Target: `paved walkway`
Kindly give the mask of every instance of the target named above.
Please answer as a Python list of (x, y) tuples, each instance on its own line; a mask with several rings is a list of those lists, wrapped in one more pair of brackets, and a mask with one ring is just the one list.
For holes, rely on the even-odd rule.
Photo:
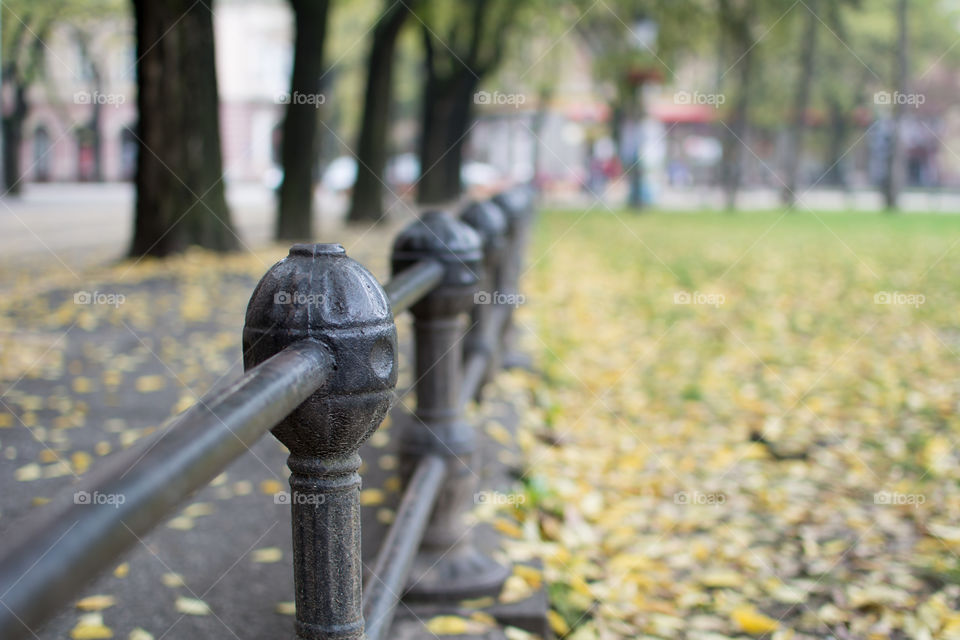
[[(130, 183), (104, 184), (27, 184), (21, 197), (0, 196), (0, 263), (46, 261), (58, 267), (76, 269), (93, 262), (121, 257), (130, 239), (134, 193)], [(231, 184), (226, 191), (237, 233), (248, 248), (256, 248), (268, 242), (272, 228), (275, 203), (273, 193), (264, 186), (253, 184)], [(879, 193), (869, 191), (847, 193), (822, 189), (804, 196), (804, 205), (815, 210), (879, 210), (882, 205)], [(716, 189), (671, 189), (659, 192), (657, 206), (667, 210), (691, 210), (714, 209), (722, 206), (722, 194)], [(903, 197), (904, 211), (960, 212), (960, 194), (908, 192)], [(594, 205), (601, 212), (604, 204), (615, 209), (622, 204), (624, 190), (614, 183), (609, 187), (603, 204), (599, 204), (590, 193), (548, 197), (547, 206), (586, 208)], [(342, 220), (347, 204), (344, 196), (318, 192), (317, 223), (320, 229), (335, 227)], [(775, 189), (753, 189), (742, 192), (741, 207), (747, 210), (775, 209), (779, 206), (778, 193)]]
[[(91, 257), (110, 258), (122, 256), (131, 236), (134, 187), (128, 183), (102, 184), (27, 184), (21, 196), (0, 196), (0, 250), (6, 258), (26, 256), (52, 257), (51, 253), (64, 254), (64, 260), (69, 266), (82, 265)], [(256, 247), (268, 242), (272, 228), (275, 203), (273, 193), (260, 185), (242, 184), (231, 186), (226, 190), (233, 221), (239, 235), (247, 246)], [(322, 195), (317, 209), (325, 214), (319, 222), (339, 222), (344, 208), (343, 198)]]

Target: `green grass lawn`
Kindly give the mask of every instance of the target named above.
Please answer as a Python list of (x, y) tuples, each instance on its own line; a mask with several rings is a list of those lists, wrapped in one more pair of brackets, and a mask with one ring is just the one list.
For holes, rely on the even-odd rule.
[(960, 473), (955, 446), (960, 429), (960, 284), (960, 216), (842, 213), (613, 213), (594, 210), (588, 213), (544, 211), (539, 216), (524, 286), (529, 299), (517, 318), (528, 348), (537, 354), (542, 376), (525, 379), (537, 404), (523, 437), (531, 499), (516, 515), (528, 540), (543, 546), (557, 612), (574, 637), (722, 638), (768, 633), (777, 638), (960, 637), (960, 559)]

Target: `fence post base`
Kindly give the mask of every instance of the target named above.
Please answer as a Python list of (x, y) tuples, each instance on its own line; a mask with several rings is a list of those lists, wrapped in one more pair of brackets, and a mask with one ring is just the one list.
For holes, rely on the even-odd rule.
[(464, 529), (463, 515), (466, 506), (473, 503), (478, 481), (470, 467), (476, 459), (475, 453), (460, 456), (449, 456), (447, 478), (435, 507), (432, 519), (412, 568), (405, 598), (410, 601), (450, 601), (497, 595), (511, 570), (477, 548), (472, 531)]
[(405, 597), (409, 600), (450, 601), (498, 593), (510, 570), (477, 549), (464, 517), (475, 496), (479, 477), (472, 468), (477, 466), (476, 436), (473, 427), (464, 420), (460, 394), (463, 376), (463, 340), (467, 329), (464, 320), (474, 303), (474, 294), (484, 267), (481, 240), (473, 229), (443, 213), (429, 212), (402, 232), (394, 245), (392, 260), (395, 273), (423, 259), (433, 259), (445, 266), (445, 275), (439, 286), (411, 308), (414, 318), (416, 364), (415, 369), (417, 404), (414, 419), (404, 435), (402, 450), (408, 460), (424, 455), (439, 455), (447, 461), (447, 478), (439, 494), (412, 571)]

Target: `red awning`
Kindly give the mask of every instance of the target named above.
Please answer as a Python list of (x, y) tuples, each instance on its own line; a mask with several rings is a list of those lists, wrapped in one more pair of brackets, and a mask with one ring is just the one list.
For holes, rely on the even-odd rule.
[(714, 121), (718, 116), (718, 109), (712, 105), (694, 104), (661, 103), (652, 106), (649, 111), (650, 116), (665, 124), (696, 123), (708, 123)]

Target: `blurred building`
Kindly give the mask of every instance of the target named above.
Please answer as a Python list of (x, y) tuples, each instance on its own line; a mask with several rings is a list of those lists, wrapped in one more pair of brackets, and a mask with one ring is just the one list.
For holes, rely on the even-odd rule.
[[(30, 106), (24, 125), (21, 160), (25, 181), (121, 181), (133, 178), (137, 148), (136, 129), (135, 44), (131, 17), (114, 17), (85, 28), (83, 32), (73, 25), (56, 30), (46, 42), (45, 77), (31, 87), (27, 98)], [(225, 173), (228, 179), (262, 181), (275, 179), (276, 145), (291, 62), (291, 14), (284, 0), (220, 0), (214, 20)], [(98, 163), (95, 148), (100, 147)]]
[[(645, 187), (651, 191), (717, 185), (722, 158), (731, 103), (714, 88), (715, 61), (698, 55), (678, 65), (668, 84), (649, 82), (645, 89), (646, 119), (642, 124), (616, 118), (609, 88), (596, 79), (592, 54), (579, 38), (569, 37), (558, 43), (546, 38), (533, 49), (550, 51), (552, 55), (512, 60), (475, 95), (477, 120), (466, 141), (464, 181), (468, 186), (533, 179), (547, 190), (602, 195), (639, 153), (643, 163)], [(64, 25), (46, 41), (45, 76), (30, 88), (20, 154), (25, 181), (119, 181), (132, 179), (136, 161), (135, 46), (131, 16), (107, 16), (93, 25)], [(278, 149), (292, 59), (292, 16), (286, 0), (218, 0), (214, 21), (224, 167), (227, 180), (275, 185), (280, 180)], [(814, 184), (827, 187), (870, 188), (883, 182), (890, 127), (888, 107), (870, 100), (842, 117), (845, 132), (839, 136), (831, 116), (811, 109), (800, 165), (801, 189)], [(948, 64), (934, 65), (917, 88), (926, 102), (907, 110), (903, 127), (908, 187), (960, 186), (960, 154), (944, 152), (945, 142), (960, 137), (960, 110), (954, 100), (960, 80)], [(321, 131), (321, 155), (327, 168), (343, 168), (345, 177), (334, 190), (350, 189), (357, 169), (347, 146), (358, 123), (366, 32), (379, 3), (352, 4), (331, 29), (329, 50), (341, 52), (325, 81), (337, 88), (323, 117), (331, 129)], [(415, 154), (419, 68), (408, 58), (397, 79), (397, 112), (387, 179), (399, 191), (415, 182), (420, 170)], [(750, 127), (743, 139), (751, 152), (742, 154), (744, 187), (779, 189), (785, 147), (782, 124)], [(549, 64), (558, 66), (553, 73), (543, 73), (551, 90), (543, 93), (534, 77)]]
[[(135, 60), (130, 24), (127, 20), (115, 18), (105, 20), (83, 31), (69, 27), (55, 30), (45, 42), (45, 71), (42, 78), (31, 86), (27, 96), (29, 107), (23, 127), (23, 142), (20, 150), (22, 170), (26, 181), (88, 181), (100, 178), (110, 180), (128, 179), (133, 173), (137, 141), (131, 129), (135, 124), (136, 116), (133, 67)], [(94, 152), (98, 144), (101, 150), (99, 166)]]

